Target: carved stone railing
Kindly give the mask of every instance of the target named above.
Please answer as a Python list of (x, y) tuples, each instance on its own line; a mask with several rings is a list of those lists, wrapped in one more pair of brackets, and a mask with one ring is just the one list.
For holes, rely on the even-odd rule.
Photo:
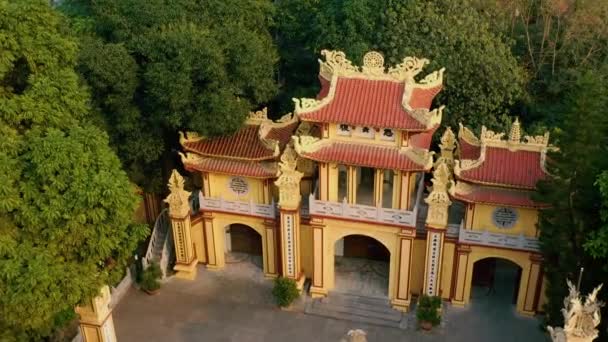
[(216, 198), (204, 197), (199, 191), (199, 201), (201, 210), (216, 211), (262, 217), (274, 219), (276, 214), (276, 205), (274, 202), (270, 204), (259, 204), (252, 201), (242, 201), (226, 200), (222, 198)]
[(535, 252), (539, 252), (539, 244), (537, 238), (529, 237), (522, 235), (513, 235), (497, 233), (493, 233), (488, 231), (482, 231), (468, 230), (461, 228), (459, 232), (459, 242), (493, 247), (499, 247), (515, 249)]
[(317, 215), (331, 217), (373, 222), (374, 223), (381, 223), (401, 225), (413, 227), (415, 224), (415, 211), (411, 211), (396, 209), (390, 209), (365, 205), (349, 204), (345, 200), (342, 202), (336, 202), (316, 200), (312, 193), (309, 197), (309, 210), (311, 215)]

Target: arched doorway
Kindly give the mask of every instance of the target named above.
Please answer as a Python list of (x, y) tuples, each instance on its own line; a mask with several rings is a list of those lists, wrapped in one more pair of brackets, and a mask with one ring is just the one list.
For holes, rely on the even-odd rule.
[(502, 258), (491, 257), (478, 260), (474, 263), (471, 288), (471, 298), (473, 305), (486, 307), (493, 311), (497, 311), (514, 309), (517, 303), (522, 272), (522, 268), (513, 262)]
[(231, 224), (225, 227), (225, 260), (226, 266), (248, 263), (254, 265), (259, 269), (263, 269), (263, 254), (262, 237), (255, 229), (243, 224)]
[(390, 252), (382, 243), (375, 239), (364, 235), (348, 235), (336, 241), (334, 247), (334, 273), (335, 291), (374, 297), (388, 297), (389, 278)]

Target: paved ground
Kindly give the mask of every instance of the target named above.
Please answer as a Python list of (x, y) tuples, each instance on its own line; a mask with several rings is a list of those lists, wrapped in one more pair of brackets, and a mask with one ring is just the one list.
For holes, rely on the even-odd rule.
[[(114, 318), (118, 341), (155, 341), (253, 341), (284, 342), (339, 341), (348, 330), (358, 328), (367, 331), (369, 341), (497, 341), (545, 341), (545, 337), (538, 327), (538, 320), (517, 317), (507, 310), (495, 309), (492, 304), (472, 306), (466, 309), (445, 308), (443, 327), (435, 329), (432, 333), (425, 333), (412, 329), (404, 330), (374, 326), (330, 319), (296, 312), (287, 312), (276, 309), (272, 302), (270, 291), (272, 283), (263, 278), (261, 269), (248, 262), (235, 262), (228, 265), (226, 271), (212, 272), (200, 266), (196, 281), (170, 279), (156, 296), (149, 296), (133, 288), (114, 310)], [(489, 313), (479, 311), (491, 309)]]

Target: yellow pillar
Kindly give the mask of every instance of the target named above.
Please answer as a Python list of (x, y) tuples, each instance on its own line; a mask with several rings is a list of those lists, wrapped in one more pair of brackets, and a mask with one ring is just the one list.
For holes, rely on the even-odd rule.
[(384, 171), (383, 169), (375, 169), (374, 184), (374, 200), (373, 204), (376, 206), (382, 207), (383, 193)]
[(265, 241), (264, 241), (266, 248), (266, 264), (264, 268), (264, 276), (268, 278), (276, 278), (278, 275), (278, 262), (277, 257), (278, 253), (277, 248), (277, 230), (275, 221), (268, 220), (264, 222), (265, 236), (264, 234)]
[(467, 274), (473, 270), (469, 270), (469, 255), (471, 252), (471, 247), (467, 245), (458, 245), (456, 252), (456, 267), (454, 271), (454, 278), (455, 280), (453, 286), (451, 303), (455, 306), (463, 307), (468, 303), (469, 299), (466, 292), (467, 282), (466, 284)]
[(117, 340), (116, 338), (111, 311), (112, 311), (109, 305), (111, 299), (109, 287), (106, 285), (101, 288), (100, 294), (81, 306), (76, 307), (75, 311), (80, 315), (80, 331), (84, 342), (113, 342)]
[[(357, 167), (353, 166), (347, 166), (347, 202), (350, 204), (356, 204), (357, 198)], [(342, 201), (342, 199), (339, 200)]]
[(224, 232), (215, 232), (219, 229), (223, 229), (223, 227), (218, 227), (215, 223), (215, 217), (212, 213), (204, 212), (203, 215), (203, 232), (206, 250), (207, 252), (207, 261), (206, 268), (213, 270), (224, 268), (225, 264), (224, 247), (218, 245), (223, 242), (224, 237), (218, 234), (224, 234)]
[(408, 311), (411, 303), (411, 272), (412, 254), (415, 235), (415, 229), (403, 229), (398, 235), (398, 257), (396, 283), (395, 289), (396, 293), (395, 298), (390, 301), (394, 309), (406, 312)]
[(300, 187), (300, 183), (303, 173), (296, 171), (297, 163), (297, 156), (291, 145), (288, 145), (281, 156), (280, 169), (280, 175), (275, 183), (279, 190), (280, 227), (281, 245), (282, 276), (296, 281), (300, 290), (303, 288), (304, 278), (301, 266), (300, 255), (300, 204), (301, 200)]
[(313, 252), (313, 271), (312, 282), (310, 290), (311, 296), (314, 298), (325, 297), (328, 291), (325, 286), (325, 281), (324, 250), (324, 231), (325, 227), (321, 219), (312, 218), (310, 222), (311, 230), (312, 228)]
[(538, 297), (542, 283), (542, 256), (538, 254), (530, 254), (530, 265), (528, 273), (527, 281), (525, 285), (525, 291), (522, 303), (522, 307), (517, 309), (524, 315), (532, 316), (536, 314), (536, 305), (539, 299)]
[(432, 180), (433, 187), (431, 192), (425, 201), (428, 205), (428, 213), (426, 221), (426, 228), (427, 232), (424, 281), (423, 293), (434, 297), (439, 295), (442, 264), (443, 260), (443, 243), (448, 221), (448, 209), (451, 202), (447, 193), (450, 172), (446, 163), (441, 163), (435, 169)]
[(169, 206), (169, 215), (171, 219), (173, 238), (175, 246), (176, 256), (176, 264), (173, 269), (177, 272), (175, 277), (192, 280), (196, 277), (197, 269), (196, 270), (197, 262), (192, 235), (192, 230), (190, 218), (190, 209), (189, 200), (190, 192), (184, 190), (184, 178), (175, 170), (173, 170), (169, 182), (170, 195), (164, 200)]

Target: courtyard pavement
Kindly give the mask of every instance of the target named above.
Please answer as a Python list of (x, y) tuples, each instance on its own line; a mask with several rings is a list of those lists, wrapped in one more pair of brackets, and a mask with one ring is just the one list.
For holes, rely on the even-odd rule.
[(405, 330), (337, 320), (295, 312), (281, 311), (273, 304), (271, 293), (272, 281), (264, 279), (260, 268), (245, 260), (237, 258), (222, 271), (210, 271), (199, 265), (197, 278), (193, 281), (170, 278), (163, 286), (159, 295), (151, 296), (132, 288), (113, 312), (117, 338), (119, 342), (132, 341), (232, 341), (245, 342), (250, 341), (287, 342), (338, 341), (351, 329), (362, 329), (367, 332), (368, 341), (505, 341), (549, 341), (540, 329), (538, 320), (516, 316), (509, 308), (499, 308), (488, 300), (478, 300), (479, 305), (472, 305), (465, 309), (452, 308), (447, 303), (444, 309), (444, 323), (430, 333), (419, 331), (412, 327)]

